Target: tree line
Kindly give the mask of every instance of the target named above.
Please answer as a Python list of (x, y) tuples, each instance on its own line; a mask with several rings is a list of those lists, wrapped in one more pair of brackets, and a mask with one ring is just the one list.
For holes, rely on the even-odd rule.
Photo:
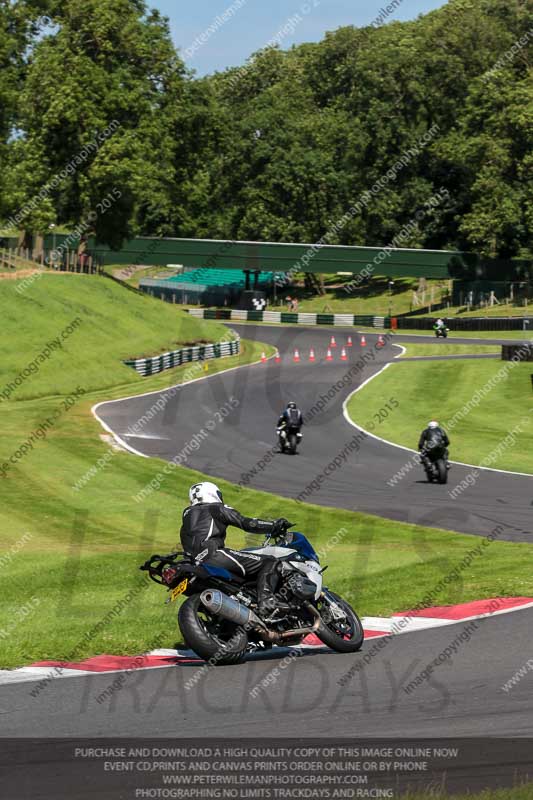
[(379, 245), (390, 242), (408, 225), (409, 235), (401, 246), (468, 250), (499, 258), (533, 257), (533, 82), (532, 77), (533, 7), (530, 0), (455, 0), (413, 21), (360, 28), (347, 25), (327, 34), (322, 41), (285, 50), (270, 46), (251, 55), (244, 65), (199, 78), (186, 65), (171, 40), (168, 19), (139, 0), (0, 0), (0, 221), (31, 233), (45, 233), (51, 224), (73, 226), (118, 249), (125, 238), (142, 235)]

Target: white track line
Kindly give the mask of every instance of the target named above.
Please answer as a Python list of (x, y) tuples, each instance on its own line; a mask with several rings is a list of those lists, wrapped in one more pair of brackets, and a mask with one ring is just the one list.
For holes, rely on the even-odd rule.
[[(97, 413), (97, 409), (101, 406), (113, 403), (123, 402), (125, 400), (146, 397), (155, 394), (162, 394), (171, 390), (176, 389), (201, 381), (208, 380), (216, 376), (247, 367), (251, 367), (260, 364), (264, 363), (260, 359), (249, 364), (240, 365), (194, 379), (156, 390), (151, 391), (140, 394), (128, 396), (111, 400), (102, 401), (92, 406), (91, 411), (95, 418), (107, 432), (109, 432), (115, 439), (119, 443), (128, 451), (140, 457), (147, 458), (151, 457), (137, 450), (125, 441), (109, 426), (103, 420)], [(275, 357), (276, 352), (266, 359), (269, 361)], [(130, 434), (123, 434), (127, 436)]]
[[(354, 422), (349, 415), (347, 408), (348, 404), (352, 397), (371, 381), (383, 373), (387, 368), (391, 366), (392, 362), (388, 362), (379, 370), (368, 378), (347, 397), (343, 403), (343, 415), (347, 422), (358, 430), (363, 431), (366, 435), (392, 447), (404, 450), (408, 452), (417, 454), (419, 451), (395, 443), (373, 434)], [(514, 475), (533, 478), (532, 474), (492, 468), (461, 462), (451, 460), (452, 465), (453, 464), (469, 467), (479, 470), (489, 471), (503, 474)], [(405, 352), (405, 348), (397, 344), (393, 344), (394, 347), (400, 347)], [(395, 358), (400, 358), (398, 354)]]
[(135, 434), (125, 433), (123, 435), (129, 438), (134, 438), (154, 440), (164, 440), (168, 441), (169, 437), (155, 435), (141, 434)]

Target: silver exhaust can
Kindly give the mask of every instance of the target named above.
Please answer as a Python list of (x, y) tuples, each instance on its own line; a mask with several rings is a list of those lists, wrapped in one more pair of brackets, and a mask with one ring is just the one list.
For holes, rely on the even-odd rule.
[(213, 613), (238, 625), (265, 628), (264, 624), (254, 612), (238, 601), (228, 596), (219, 590), (205, 590), (200, 597), (202, 603), (206, 609)]

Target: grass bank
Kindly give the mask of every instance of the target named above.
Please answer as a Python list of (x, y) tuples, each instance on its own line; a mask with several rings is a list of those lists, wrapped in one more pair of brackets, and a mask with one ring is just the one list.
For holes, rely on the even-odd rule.
[[(284, 301), (287, 296), (299, 299), (298, 311), (302, 312), (323, 313), (340, 313), (388, 315), (390, 309), (393, 315), (403, 314), (413, 309), (413, 293), (420, 281), (413, 278), (396, 278), (390, 294), (388, 278), (383, 276), (376, 276), (359, 286), (352, 292), (347, 292), (344, 287), (352, 278), (335, 275), (329, 275), (325, 277), (325, 295), (318, 296), (300, 286), (278, 289), (278, 304), (269, 306), (272, 311), (287, 307)], [(439, 300), (441, 295), (440, 281), (428, 281), (427, 297), (430, 297), (431, 285), (435, 287), (435, 300)]]
[[(400, 406), (380, 425), (380, 435), (386, 440), (416, 449), (420, 432), (430, 419), (438, 419), (449, 431), (451, 442), (451, 458), (471, 464), (481, 464), (484, 459), (491, 458), (487, 466), (514, 471), (533, 473), (533, 399), (531, 393), (531, 365), (524, 363), (515, 365), (497, 360), (456, 361), (395, 363), (353, 396), (348, 404), (348, 412), (353, 420), (361, 425), (382, 402), (383, 397), (395, 396), (400, 399)], [(502, 447), (505, 436), (519, 425), (514, 445)], [(501, 369), (506, 370), (502, 380), (495, 378)], [(454, 416), (462, 410), (464, 414), (462, 420)], [(494, 377), (494, 386), (490, 388), (489, 383)]]
[[(18, 401), (42, 396), (67, 394), (81, 384), (86, 391), (118, 385), (132, 385), (139, 380), (137, 372), (121, 363), (124, 359), (153, 355), (188, 344), (204, 341), (216, 341), (228, 335), (228, 328), (218, 323), (207, 323), (156, 299), (129, 291), (104, 277), (80, 275), (44, 275), (39, 276), (22, 292), (17, 292), (18, 281), (0, 282), (0, 307), (3, 329), (0, 365), (0, 398), (5, 387), (19, 379), (19, 383), (9, 395), (9, 400)], [(48, 356), (42, 353), (50, 342), (52, 348)]]

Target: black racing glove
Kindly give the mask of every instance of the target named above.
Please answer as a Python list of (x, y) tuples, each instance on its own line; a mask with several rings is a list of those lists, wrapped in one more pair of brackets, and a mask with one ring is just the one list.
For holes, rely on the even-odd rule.
[(280, 518), (274, 521), (274, 525), (272, 531), (272, 535), (276, 536), (280, 536), (284, 534), (288, 528), (290, 528), (293, 524), (288, 521), (288, 520), (284, 518)]

